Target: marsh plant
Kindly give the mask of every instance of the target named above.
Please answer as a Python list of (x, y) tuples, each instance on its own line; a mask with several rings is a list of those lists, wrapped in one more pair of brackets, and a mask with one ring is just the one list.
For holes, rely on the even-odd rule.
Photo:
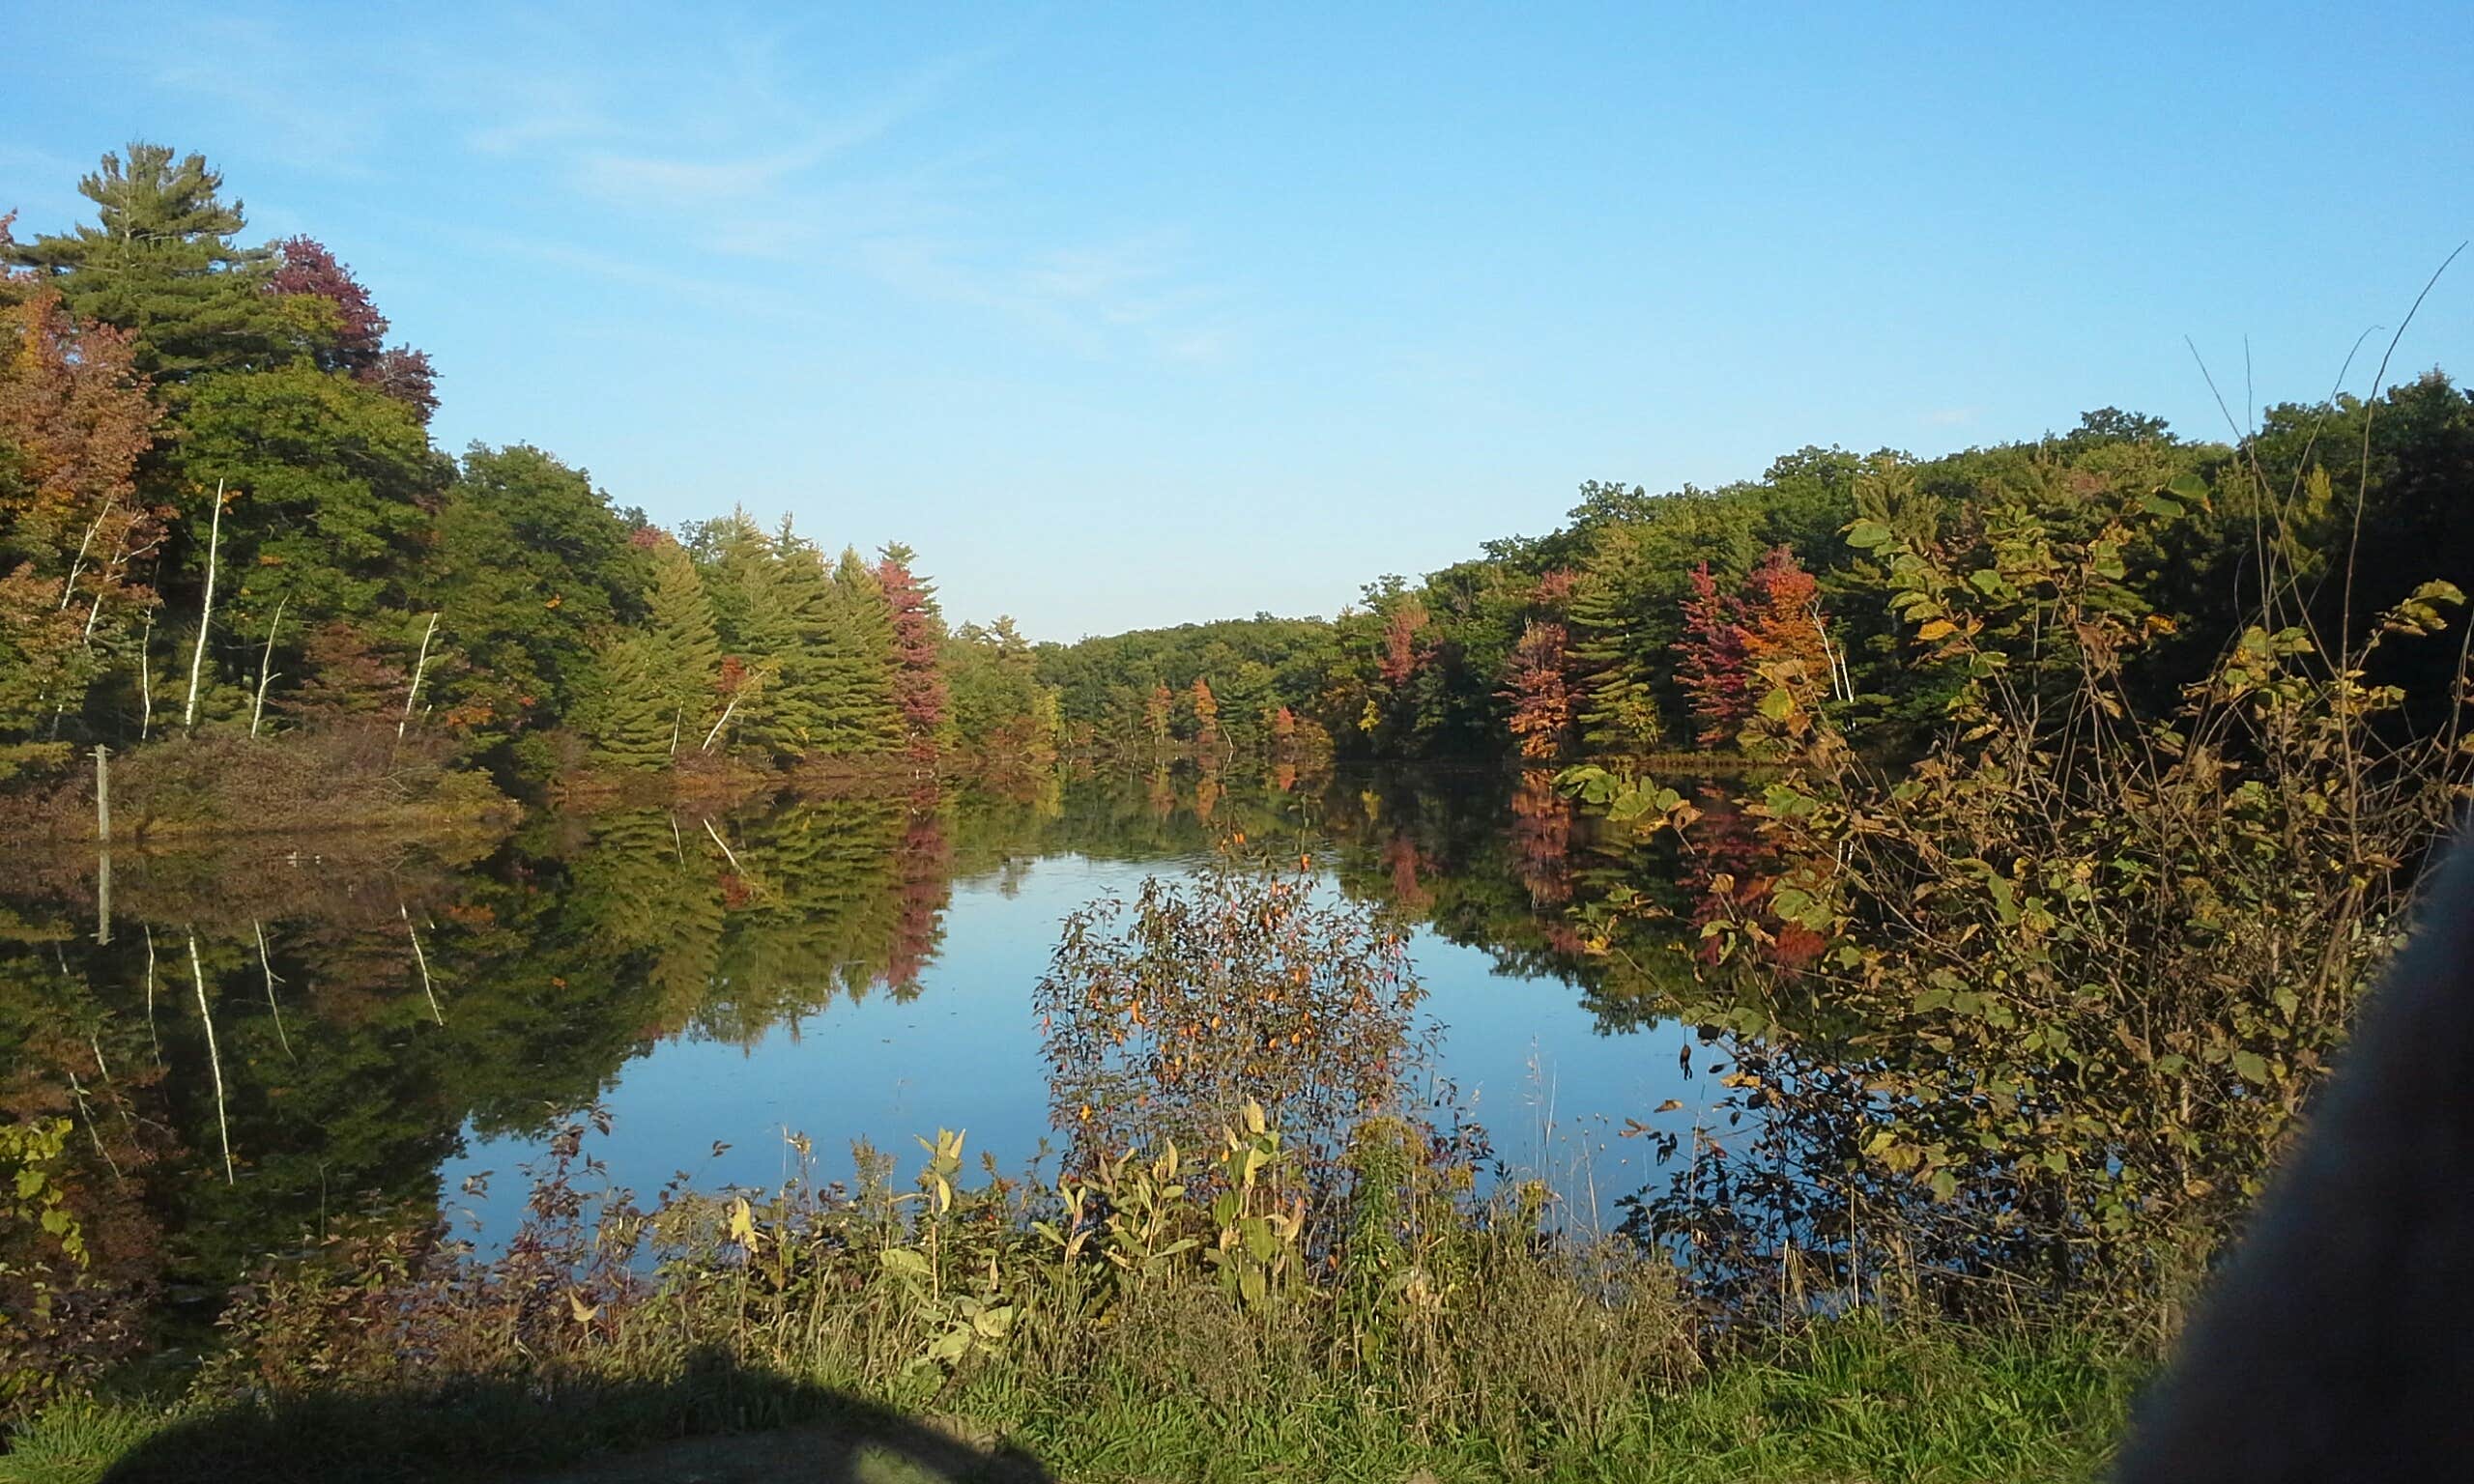
[[(1696, 1146), (1672, 1189), (1641, 1206), (1635, 1228), (1680, 1242), (1739, 1290), (1796, 1299), (1800, 1282), (1979, 1308), (2068, 1301), (2169, 1333), (2179, 1299), (2240, 1216), (2344, 1039), (2360, 997), (2402, 932), (2420, 871), (2468, 796), (2474, 768), (2455, 724), (2466, 675), (2458, 645), (2438, 707), (2406, 693), (2396, 652), (2441, 630), (2462, 594), (2433, 580), (2384, 613), (2316, 622), (2263, 514), (2259, 618), (2161, 707), (2145, 699), (2171, 676), (2150, 656), (2172, 630), (2125, 573), (2162, 560), (2182, 522), (2222, 518), (2196, 478), (2142, 492), (2091, 487), (2073, 506), (1996, 504), (1944, 520), (1892, 469), (1866, 481), (1847, 538), (1901, 620), (1907, 656), (1947, 698), (1941, 728), (1919, 756), (1873, 757), (1848, 743), (1826, 678), (1793, 660), (1766, 666), (1743, 741), (1785, 770), (1743, 800), (1764, 850), (1746, 879), (1715, 873), (1697, 926), (1698, 999), (1681, 1008), (1727, 1060), (1717, 1127), (1739, 1131)], [(1566, 785), (1634, 829), (1674, 829), (1690, 852), (1702, 818), (1694, 803), (1643, 778), (1583, 767)], [(1604, 929), (1640, 903), (1617, 899), (1596, 925)], [(2412, 726), (2409, 699), (2443, 724)], [(2295, 499), (2327, 500), (2324, 477)]]
[(1051, 1122), (1072, 1135), (1075, 1162), (1086, 1165), (1149, 1138), (1179, 1138), (1190, 1147), (1214, 1138), (1258, 1099), (1314, 1163), (1328, 1168), (1346, 1147), (1351, 1129), (1366, 1117), (1396, 1111), (1429, 1051), (1433, 1030), (1417, 1019), (1425, 993), (1409, 954), (1407, 923), (1370, 903), (1343, 899), (1319, 885), (1310, 855), (1274, 863), (1232, 835), (1210, 865), (1189, 879), (1149, 877), (1133, 899), (1104, 899), (1071, 914), (1033, 999), (1050, 1063)]
[(774, 1189), (697, 1193), (676, 1184), (646, 1203), (612, 1185), (589, 1150), (594, 1117), (569, 1124), (551, 1143), (519, 1231), (495, 1254), (390, 1227), (332, 1237), (314, 1253), (269, 1267), (225, 1314), (229, 1345), (198, 1379), (192, 1407), (282, 1406), (300, 1398), (434, 1392), (520, 1374), (536, 1396), (573, 1402), (725, 1359), (736, 1369), (932, 1408), (1031, 1377), (1047, 1389), (1127, 1387), (1191, 1397), (1232, 1417), (1251, 1413), (1284, 1378), (1345, 1392), (1433, 1436), (1481, 1432), (1516, 1456), (1561, 1441), (1604, 1444), (1645, 1405), (1699, 1373), (1697, 1330), (1667, 1265), (1618, 1248), (1567, 1248), (1540, 1234), (1541, 1197), (1524, 1189), (1481, 1203), (1469, 1171), (1437, 1160), (1431, 1143), (1397, 1119), (1361, 1125), (1348, 1153), (1349, 1199), (1324, 1211), (1306, 1201), (1301, 1157), (1257, 1102), (1199, 1148), (1149, 1143), (1053, 1180), (962, 1179), (967, 1138), (950, 1129), (923, 1139), (916, 1179), (897, 1189), (891, 1158), (862, 1145), (851, 1184), (817, 1182), (808, 1140), (791, 1136), (800, 1171)]

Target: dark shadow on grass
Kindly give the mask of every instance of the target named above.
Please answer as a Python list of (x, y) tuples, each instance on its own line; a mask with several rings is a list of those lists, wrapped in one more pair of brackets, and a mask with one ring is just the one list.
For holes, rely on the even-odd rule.
[[(824, 1484), (885, 1484), (894, 1480), (985, 1481), (989, 1484), (1047, 1484), (1051, 1477), (1034, 1458), (1009, 1446), (986, 1447), (947, 1429), (849, 1395), (744, 1369), (719, 1355), (703, 1354), (675, 1381), (660, 1384), (578, 1382), (550, 1385), (536, 1379), (477, 1380), (415, 1391), (309, 1394), (230, 1408), (174, 1424), (125, 1456), (104, 1475), (108, 1484), (159, 1480), (480, 1480), (550, 1477), (568, 1481), (737, 1480), (820, 1481)], [(901, 1466), (861, 1465), (872, 1454)]]

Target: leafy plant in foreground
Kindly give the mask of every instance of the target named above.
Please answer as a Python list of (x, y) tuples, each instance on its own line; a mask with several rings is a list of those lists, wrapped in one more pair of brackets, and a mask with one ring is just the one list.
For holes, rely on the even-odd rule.
[[(1769, 858), (1758, 880), (1714, 875), (1701, 936), (1717, 963), (1684, 1015), (1731, 1038), (1728, 1093), (1751, 1147), (1704, 1146), (1670, 1194), (1644, 1207), (1643, 1224), (1697, 1245), (1717, 1272), (1750, 1285), (1789, 1261), (1861, 1294), (1908, 1274), (1953, 1303), (2009, 1302), (2061, 1295), (2168, 1326), (2187, 1282), (2234, 1224), (2345, 1032), (2356, 1002), (2402, 931), (2419, 869), (2469, 794), (2469, 756), (2452, 730), (2417, 735), (2397, 726), (2404, 693), (2369, 677), (2377, 650), (2435, 631), (2462, 596), (2447, 582), (2428, 583), (2337, 654), (2304, 622), (2254, 624), (2168, 716), (2145, 720), (2132, 706), (2129, 660), (2169, 629), (2125, 583), (2126, 553), (2205, 493), (2191, 482), (2091, 505), (2065, 524), (2022, 504), (1992, 510), (1976, 529), (1907, 534), (1876, 505), (1853, 525), (1917, 659), (1954, 683), (1944, 730), (1923, 757), (1896, 769), (1860, 756), (1833, 727), (1799, 658), (1765, 665), (1745, 738), (1792, 765), (1746, 803)], [(1670, 789), (1585, 768), (1565, 782), (1619, 817), (1693, 836), (1700, 812)]]

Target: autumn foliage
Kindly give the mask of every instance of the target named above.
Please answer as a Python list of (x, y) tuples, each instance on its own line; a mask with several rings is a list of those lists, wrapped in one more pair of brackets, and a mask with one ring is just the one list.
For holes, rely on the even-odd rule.
[(1689, 698), (1703, 746), (1732, 745), (1766, 695), (1778, 686), (1829, 688), (1835, 681), (1834, 662), (1819, 604), (1817, 583), (1784, 545), (1768, 551), (1737, 593), (1722, 592), (1705, 561), (1693, 571), (1683, 607), (1684, 634), (1677, 645), (1680, 683)]
[(1386, 622), (1384, 634), (1384, 651), (1377, 671), (1386, 684), (1396, 687), (1412, 678), (1431, 649), (1431, 641), (1427, 633), (1429, 615), (1422, 603), (1406, 602), (1394, 609)]
[(910, 571), (906, 552), (888, 549), (876, 573), (893, 618), (895, 665), (894, 695), (907, 739), (908, 750), (915, 758), (935, 756), (936, 738), (947, 718), (948, 692), (940, 668), (944, 632), (929, 587)]
[(1561, 756), (1567, 744), (1573, 715), (1573, 693), (1568, 674), (1569, 635), (1566, 626), (1558, 621), (1529, 621), (1515, 649), (1503, 694), (1512, 706), (1507, 724), (1517, 742), (1518, 754), (1527, 759), (1547, 760)]
[[(133, 568), (160, 538), (162, 512), (145, 503), (134, 483), (138, 462), (151, 445), (158, 415), (135, 366), (129, 336), (109, 328), (78, 325), (48, 287), (33, 287), (0, 311), (0, 528), (14, 561), (0, 559), (0, 717), (39, 721), (83, 694), (134, 621), (156, 605), (153, 589), (135, 580)], [(12, 770), (12, 749), (0, 719), (0, 778)]]

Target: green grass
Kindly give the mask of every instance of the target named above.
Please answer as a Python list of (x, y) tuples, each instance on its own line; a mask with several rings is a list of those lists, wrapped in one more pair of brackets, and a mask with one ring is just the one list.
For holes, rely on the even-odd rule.
[[(799, 1427), (798, 1453), (878, 1436), (899, 1412), (935, 1415), (945, 1434), (1007, 1445), (1064, 1481), (1432, 1480), (1884, 1481), (2088, 1480), (2100, 1471), (2141, 1372), (2137, 1363), (2086, 1339), (1849, 1318), (1765, 1342), (1677, 1386), (1627, 1388), (1607, 1410), (1599, 1437), (1585, 1440), (1540, 1416), (1503, 1415), (1495, 1424), (1436, 1429), (1347, 1373), (1324, 1365), (1255, 1373), (1251, 1395), (1168, 1385), (1137, 1364), (1104, 1363), (1079, 1376), (1045, 1376), (1019, 1362), (979, 1365), (941, 1393), (775, 1376), (709, 1376), (543, 1400), (498, 1386), (383, 1398), (304, 1398), (277, 1408), (155, 1410), (81, 1402), (53, 1407), (20, 1430), (0, 1461), (0, 1480), (64, 1484), (101, 1479), (115, 1461), (127, 1460), (122, 1477), (471, 1478), (547, 1470), (575, 1481), (638, 1476), (629, 1455), (681, 1435), (741, 1436), (703, 1447), (695, 1473), (710, 1479), (770, 1476), (786, 1448), (765, 1430)], [(925, 1478), (949, 1476), (898, 1464), (899, 1441), (860, 1476)]]
[(1046, 1191), (1007, 1182), (959, 1189), (960, 1137), (940, 1134), (910, 1196), (890, 1189), (887, 1160), (862, 1150), (857, 1189), (821, 1188), (803, 1176), (752, 1199), (669, 1190), (650, 1211), (579, 1200), (582, 1127), (561, 1130), (520, 1238), (492, 1256), (433, 1250), (423, 1235), (384, 1223), (269, 1268), (235, 1295), (222, 1319), (229, 1344), (164, 1403), (67, 1401), (32, 1417), (0, 1459), (0, 1480), (473, 1479), (568, 1470), (572, 1479), (654, 1477), (685, 1439), (699, 1478), (778, 1478), (784, 1451), (842, 1461), (816, 1476), (845, 1481), (918, 1472), (862, 1453), (911, 1457), (939, 1476), (1149, 1480), (2070, 1480), (2095, 1477), (2121, 1424), (2143, 1362), (2108, 1331), (2017, 1318), (1968, 1325), (1913, 1305), (1760, 1330), (1713, 1323), (1664, 1255), (1618, 1241), (1574, 1242), (1540, 1229), (1533, 1185), (1478, 1204), (1467, 1176), (1395, 1120), (1359, 1126), (1345, 1200), (1309, 1205), (1296, 1156), (1251, 1106), (1209, 1156), (1108, 1159)]

